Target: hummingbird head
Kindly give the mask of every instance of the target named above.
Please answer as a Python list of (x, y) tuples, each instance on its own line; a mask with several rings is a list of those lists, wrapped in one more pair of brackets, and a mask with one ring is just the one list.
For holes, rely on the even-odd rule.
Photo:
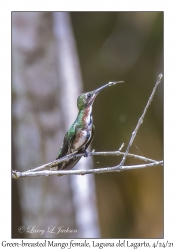
[(108, 84), (104, 85), (101, 87), (93, 91), (84, 93), (79, 96), (77, 100), (77, 106), (79, 110), (82, 110), (88, 107), (93, 104), (94, 101), (99, 92), (103, 89), (109, 86), (114, 85), (117, 83), (123, 82), (124, 81), (120, 81), (116, 82), (109, 82)]
[(77, 106), (79, 110), (82, 110), (86, 108), (92, 104), (93, 104), (93, 102), (96, 96), (95, 97), (94, 91), (90, 91), (92, 92), (87, 92), (80, 95), (77, 100)]

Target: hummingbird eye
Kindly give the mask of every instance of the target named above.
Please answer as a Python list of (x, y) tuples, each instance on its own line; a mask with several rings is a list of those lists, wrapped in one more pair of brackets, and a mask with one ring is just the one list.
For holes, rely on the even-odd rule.
[(90, 98), (91, 96), (90, 92), (89, 94), (88, 92), (87, 97)]

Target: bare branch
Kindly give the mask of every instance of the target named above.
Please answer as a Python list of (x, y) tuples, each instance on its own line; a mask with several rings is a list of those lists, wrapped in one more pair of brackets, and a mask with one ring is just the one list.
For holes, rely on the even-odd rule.
[(121, 168), (120, 165), (113, 167), (109, 167), (96, 169), (82, 170), (66, 170), (62, 171), (58, 170), (53, 170), (55, 171), (48, 170), (33, 172), (25, 171), (27, 172), (20, 172), (12, 171), (12, 177), (16, 179), (28, 177), (48, 176), (59, 175), (57, 176), (68, 175), (81, 175), (92, 174), (96, 174), (112, 172), (119, 172), (122, 170), (126, 170), (150, 167), (161, 165), (163, 164), (163, 161), (154, 161), (156, 162), (145, 164), (143, 164), (131, 166), (123, 166), (121, 170)]
[[(122, 144), (122, 145), (118, 151), (108, 152), (95, 152), (93, 151), (88, 153), (88, 156), (100, 155), (105, 156), (119, 156), (123, 155), (123, 157), (119, 165), (116, 166), (97, 169), (83, 170), (63, 170), (65, 171), (55, 170), (53, 171), (49, 170), (37, 171), (42, 169), (49, 168), (52, 166), (56, 165), (61, 162), (70, 160), (71, 158), (76, 157), (84, 156), (84, 154), (79, 154), (73, 153), (59, 159), (30, 170), (23, 172), (12, 171), (12, 178), (18, 179), (21, 178), (28, 177), (45, 176), (58, 175), (56, 176), (67, 175), (79, 175), (103, 173), (112, 172), (119, 172), (123, 170), (137, 169), (140, 168), (151, 167), (159, 165), (163, 165), (163, 161), (157, 161), (152, 159), (137, 155), (129, 153), (130, 148), (142, 123), (147, 110), (152, 101), (157, 87), (159, 83), (160, 83), (163, 76), (164, 75), (160, 74), (157, 79), (156, 83), (151, 94), (146, 106), (140, 118), (139, 119), (135, 129), (132, 134), (130, 141), (125, 152), (121, 152), (120, 150), (121, 150), (124, 144)], [(127, 157), (133, 157), (136, 159), (142, 160), (150, 163), (137, 165), (128, 166), (124, 166)]]
[[(28, 170), (25, 172), (34, 172), (43, 169), (50, 168), (52, 166), (56, 165), (61, 162), (70, 160), (72, 158), (77, 157), (81, 157), (86, 155), (83, 153), (81, 154), (70, 154), (57, 160), (55, 160), (49, 163), (45, 164), (33, 169)], [(98, 155), (105, 156), (121, 156), (125, 154), (124, 152), (118, 151), (113, 151), (99, 152), (95, 152), (93, 151), (88, 153), (87, 157), (92, 156)], [(128, 157), (132, 157), (136, 159), (141, 160), (145, 162), (153, 162), (151, 163), (157, 162), (157, 161), (146, 157), (133, 154), (128, 153)]]
[(138, 130), (143, 122), (143, 120), (145, 116), (147, 110), (153, 99), (154, 95), (159, 83), (160, 83), (163, 76), (163, 75), (164, 74), (160, 73), (157, 79), (156, 83), (150, 96), (146, 106), (140, 118), (139, 119), (135, 129), (133, 132), (127, 148), (124, 155), (122, 160), (120, 164), (121, 169), (122, 167), (123, 166), (125, 162), (131, 146), (135, 138), (138, 131)]

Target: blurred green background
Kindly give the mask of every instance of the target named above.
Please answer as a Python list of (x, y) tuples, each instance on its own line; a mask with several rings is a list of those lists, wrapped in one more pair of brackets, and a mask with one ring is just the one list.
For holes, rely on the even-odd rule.
[[(43, 164), (55, 159), (65, 133), (76, 117), (76, 99), (81, 92), (91, 91), (111, 81), (123, 80), (125, 82), (106, 89), (99, 94), (93, 106), (93, 118), (96, 130), (95, 135), (91, 148), (97, 151), (117, 151), (124, 142), (124, 151), (134, 129), (151, 93), (159, 73), (163, 73), (163, 12), (57, 12), (12, 12), (12, 129), (13, 133), (12, 148), (12, 168), (23, 171)], [(109, 238), (163, 238), (163, 170), (162, 166), (143, 169), (124, 171), (120, 173), (111, 173), (95, 175), (93, 181), (95, 188), (91, 190), (93, 198), (87, 200), (88, 204), (93, 203), (97, 212), (97, 218), (94, 227), (98, 231), (93, 237)], [(35, 222), (37, 228), (45, 228), (57, 218), (57, 224), (78, 228), (78, 219), (75, 204), (72, 200), (76, 191), (73, 186), (69, 184), (71, 177), (42, 177), (12, 181), (12, 238), (25, 237), (41, 237), (37, 234), (20, 234), (17, 227), (21, 225), (29, 226)], [(160, 161), (163, 157), (163, 79), (156, 92), (154, 99), (132, 146), (130, 152)], [(97, 168), (117, 165), (121, 161), (120, 157), (93, 156), (93, 167)], [(77, 89), (74, 94), (75, 85), (71, 84), (71, 70), (66, 70), (66, 58), (69, 58), (70, 48), (76, 60), (72, 60), (72, 68), (77, 74)], [(75, 105), (71, 122), (66, 122), (65, 114), (70, 97)], [(66, 238), (83, 237), (88, 234), (70, 234), (54, 235), (44, 234), (42, 237)], [(130, 158), (126, 160), (126, 165), (137, 164), (141, 162)], [(64, 82), (62, 76), (64, 70), (70, 80)], [(65, 15), (68, 21), (60, 20), (58, 15)], [(69, 83), (66, 91), (62, 89), (65, 82)], [(62, 30), (57, 37), (57, 29), (60, 25)], [(71, 33), (67, 40), (64, 36), (66, 32)], [(86, 237), (93, 238), (92, 234)], [(75, 47), (72, 47), (72, 39)], [(60, 45), (63, 38), (63, 45)]]

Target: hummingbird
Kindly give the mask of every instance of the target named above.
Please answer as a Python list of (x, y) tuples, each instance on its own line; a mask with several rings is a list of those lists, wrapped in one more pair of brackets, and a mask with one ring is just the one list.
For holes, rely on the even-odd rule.
[[(84, 156), (87, 156), (88, 154), (86, 150), (92, 141), (94, 136), (95, 126), (93, 125), (92, 108), (95, 99), (99, 92), (109, 86), (114, 85), (117, 83), (120, 83), (124, 81), (119, 81), (117, 82), (110, 82), (100, 87), (95, 90), (89, 92), (83, 93), (78, 97), (77, 102), (78, 114), (74, 122), (69, 129), (65, 135), (64, 138), (63, 142), (57, 156), (56, 160), (70, 154), (79, 154), (84, 153)], [(70, 159), (70, 160), (59, 163), (57, 165), (51, 166), (50, 170), (69, 170), (73, 168), (77, 163), (80, 159), (82, 157), (74, 157)]]

